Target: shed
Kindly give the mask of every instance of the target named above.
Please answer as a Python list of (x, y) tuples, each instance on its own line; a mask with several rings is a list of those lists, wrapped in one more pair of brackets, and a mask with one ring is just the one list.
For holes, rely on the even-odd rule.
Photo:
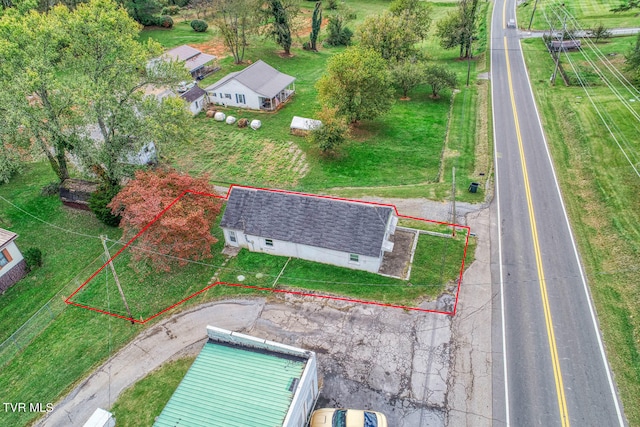
[(179, 425), (193, 427), (232, 426), (272, 427), (276, 426), (299, 427), (306, 425), (319, 393), (317, 373), (316, 356), (314, 352), (214, 327), (207, 326), (208, 339), (195, 361), (156, 420), (154, 427), (174, 427)]
[(4, 292), (27, 274), (27, 267), (23, 257), (15, 242), (18, 236), (17, 234), (8, 230), (0, 229), (0, 292)]
[(67, 179), (60, 184), (59, 192), (60, 198), (64, 205), (77, 209), (90, 210), (88, 202), (92, 193), (98, 190), (99, 183), (78, 179)]
[(233, 186), (220, 225), (224, 231), (225, 241), (228, 246), (242, 247), (254, 252), (263, 252), (275, 255), (295, 257), (307, 260), (377, 273), (380, 268), (384, 253), (393, 251), (392, 237), (398, 220), (392, 207), (297, 193)]
[(579, 50), (581, 47), (581, 40), (552, 40), (550, 43), (550, 49), (555, 52), (563, 51), (563, 52), (571, 50)]
[(240, 71), (231, 73), (206, 88), (209, 102), (220, 105), (251, 109), (272, 111), (278, 109), (295, 92), (294, 79), (296, 78), (280, 72), (263, 61), (259, 60)]
[(307, 134), (312, 130), (317, 129), (322, 126), (322, 122), (320, 120), (316, 120), (297, 116), (293, 116), (292, 121), (290, 127), (290, 132), (295, 135), (303, 136)]
[(190, 112), (195, 115), (202, 111), (205, 103), (205, 97), (207, 93), (201, 88), (197, 85), (195, 85), (190, 89), (179, 96), (188, 104)]

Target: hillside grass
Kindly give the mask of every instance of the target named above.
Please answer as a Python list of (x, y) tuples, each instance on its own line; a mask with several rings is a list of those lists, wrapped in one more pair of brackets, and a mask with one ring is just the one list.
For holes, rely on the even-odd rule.
[[(640, 180), (606, 130), (581, 88), (564, 86), (559, 82), (554, 88), (547, 83), (553, 68), (553, 63), (540, 40), (525, 40), (523, 45), (536, 99), (563, 192), (564, 199), (577, 240), (589, 282), (608, 356), (630, 425), (640, 425), (640, 408), (637, 404), (640, 399), (640, 310), (637, 303), (640, 299), (637, 266), (640, 252)], [(619, 123), (620, 135), (625, 137), (628, 152), (637, 159), (640, 152), (639, 125), (602, 84), (590, 89), (591, 95), (598, 100), (599, 107)], [(615, 43), (627, 43), (622, 39), (617, 39)]]

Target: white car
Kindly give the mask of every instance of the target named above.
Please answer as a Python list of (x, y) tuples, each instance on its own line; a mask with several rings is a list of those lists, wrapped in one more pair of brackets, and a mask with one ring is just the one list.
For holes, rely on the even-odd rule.
[(325, 408), (314, 411), (312, 415), (309, 427), (389, 427), (385, 415), (379, 412), (350, 409), (341, 409)]
[(512, 19), (509, 19), (507, 26), (509, 28), (516, 28), (516, 23), (515, 19), (511, 18)]

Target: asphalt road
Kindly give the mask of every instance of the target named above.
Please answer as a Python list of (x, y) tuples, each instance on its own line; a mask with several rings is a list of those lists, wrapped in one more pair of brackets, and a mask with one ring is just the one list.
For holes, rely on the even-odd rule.
[(626, 423), (604, 354), (596, 319), (573, 239), (536, 109), (525, 68), (517, 30), (505, 27), (509, 19), (515, 17), (514, 1), (496, 0), (491, 27), (491, 73), (494, 126), (497, 195), (494, 207), (497, 211), (496, 237), (500, 242), (498, 259), (493, 270), (493, 280), (502, 298), (494, 317), (495, 351), (505, 356), (494, 358), (494, 425), (533, 426), (622, 426)]

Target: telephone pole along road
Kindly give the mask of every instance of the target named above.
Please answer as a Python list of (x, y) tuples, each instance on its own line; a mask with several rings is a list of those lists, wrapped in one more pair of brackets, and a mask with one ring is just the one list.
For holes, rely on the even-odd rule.
[(605, 355), (592, 303), (549, 154), (524, 62), (517, 28), (507, 28), (506, 22), (515, 17), (514, 0), (496, 0), (491, 25), (491, 75), (495, 141), (497, 236), (499, 247), (498, 261), (493, 270), (493, 283), (500, 287), (500, 310), (494, 313), (494, 331), (500, 332), (494, 343), (495, 354), (503, 354), (504, 359), (494, 358), (494, 425), (533, 426), (625, 426), (625, 421)]

